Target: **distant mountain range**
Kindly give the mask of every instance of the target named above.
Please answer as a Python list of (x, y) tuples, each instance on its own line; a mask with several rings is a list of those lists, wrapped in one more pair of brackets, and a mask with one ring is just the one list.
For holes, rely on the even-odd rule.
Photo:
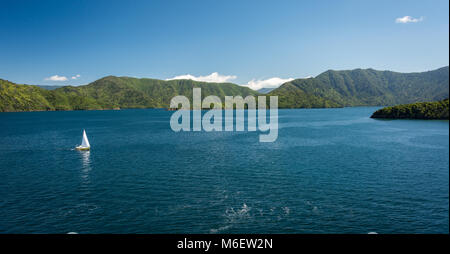
[(449, 66), (435, 70), (426, 72), (414, 73), (401, 73), (389, 71), (379, 71), (371, 69), (358, 69), (346, 71), (336, 71), (330, 70), (323, 73), (314, 78), (302, 79), (297, 79), (286, 83), (267, 94), (270, 96), (279, 95), (279, 108), (309, 108), (332, 107), (355, 106), (385, 106), (418, 102), (442, 100), (449, 97)]
[(262, 94), (266, 94), (270, 92), (275, 89), (277, 88), (260, 88), (262, 89), (258, 89), (257, 91)]
[[(0, 79), (0, 112), (13, 111), (109, 109), (122, 108), (169, 108), (170, 99), (177, 95), (184, 95), (191, 99), (193, 87), (202, 87), (202, 96), (216, 95), (223, 99), (227, 95), (232, 96), (265, 95), (261, 92), (255, 91), (243, 86), (230, 83), (211, 83), (188, 80), (166, 80), (108, 76), (83, 86), (66, 86), (53, 89), (30, 85), (20, 85)], [(449, 66), (432, 71), (417, 73), (400, 73), (388, 71), (378, 71), (371, 69), (358, 69), (347, 71), (327, 71), (314, 78), (298, 79), (288, 82), (269, 92), (268, 96), (279, 96), (279, 108), (311, 108), (357, 106), (385, 106), (418, 102), (442, 100), (449, 97)]]
[(0, 80), (0, 111), (31, 111), (54, 110), (83, 110), (106, 109), (129, 108), (165, 108), (169, 107), (171, 98), (177, 95), (184, 95), (192, 99), (192, 88), (197, 87), (202, 88), (202, 97), (213, 95), (219, 96), (223, 101), (226, 95), (234, 96), (239, 95), (243, 96), (254, 95), (259, 95), (259, 93), (246, 87), (241, 86), (229, 83), (210, 83), (187, 80), (172, 80), (168, 81), (153, 79), (108, 76), (83, 86), (66, 86), (51, 90), (45, 89), (37, 86), (27, 85), (20, 85), (4, 80)]
[(37, 85), (37, 86), (48, 90), (52, 90), (63, 87), (64, 86), (52, 85)]

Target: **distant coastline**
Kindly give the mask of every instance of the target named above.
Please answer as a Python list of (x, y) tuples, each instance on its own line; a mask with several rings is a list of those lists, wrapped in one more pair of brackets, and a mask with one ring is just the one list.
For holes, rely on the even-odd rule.
[(329, 70), (314, 78), (296, 79), (285, 83), (266, 94), (232, 83), (212, 83), (196, 81), (186, 79), (172, 80), (107, 76), (89, 84), (80, 86), (66, 86), (50, 89), (32, 85), (23, 85), (0, 79), (0, 112), (41, 111), (127, 109), (136, 108), (170, 108), (170, 101), (174, 96), (181, 95), (192, 98), (192, 88), (202, 88), (202, 98), (211, 95), (218, 96), (223, 102), (225, 96), (278, 96), (278, 108), (335, 108), (363, 106), (396, 105), (427, 101), (435, 101), (444, 99), (449, 97), (449, 66), (431, 71), (416, 73), (400, 73), (388, 71), (379, 71), (371, 69), (358, 69), (342, 71)]
[(409, 104), (399, 105), (391, 107), (387, 107), (380, 109), (373, 113), (371, 118), (394, 119), (403, 119), (442, 120), (449, 120), (449, 99), (445, 99), (445, 100), (433, 102), (425, 102)]

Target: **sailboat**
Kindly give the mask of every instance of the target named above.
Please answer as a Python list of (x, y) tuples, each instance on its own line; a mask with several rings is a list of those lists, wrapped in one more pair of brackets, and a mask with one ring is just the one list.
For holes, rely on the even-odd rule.
[(77, 146), (76, 149), (82, 151), (86, 151), (90, 150), (90, 146), (85, 130), (83, 130), (83, 134), (82, 141), (81, 145)]

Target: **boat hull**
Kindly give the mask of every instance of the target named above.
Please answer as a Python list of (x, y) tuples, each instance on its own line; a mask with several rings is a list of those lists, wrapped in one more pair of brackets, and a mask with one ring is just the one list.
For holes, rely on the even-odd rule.
[(74, 149), (81, 151), (89, 151), (90, 149), (90, 147), (77, 147)]

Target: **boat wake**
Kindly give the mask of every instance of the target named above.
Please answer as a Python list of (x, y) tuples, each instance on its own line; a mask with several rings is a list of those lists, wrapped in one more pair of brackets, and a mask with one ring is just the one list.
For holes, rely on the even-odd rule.
[(245, 220), (247, 220), (251, 218), (251, 216), (250, 212), (251, 208), (246, 205), (248, 204), (244, 203), (243, 204), (241, 208), (235, 209), (232, 207), (226, 209), (225, 214), (225, 223), (226, 225), (215, 229), (211, 229), (209, 233), (219, 233), (223, 231), (227, 230), (233, 227), (234, 224), (241, 223)]

